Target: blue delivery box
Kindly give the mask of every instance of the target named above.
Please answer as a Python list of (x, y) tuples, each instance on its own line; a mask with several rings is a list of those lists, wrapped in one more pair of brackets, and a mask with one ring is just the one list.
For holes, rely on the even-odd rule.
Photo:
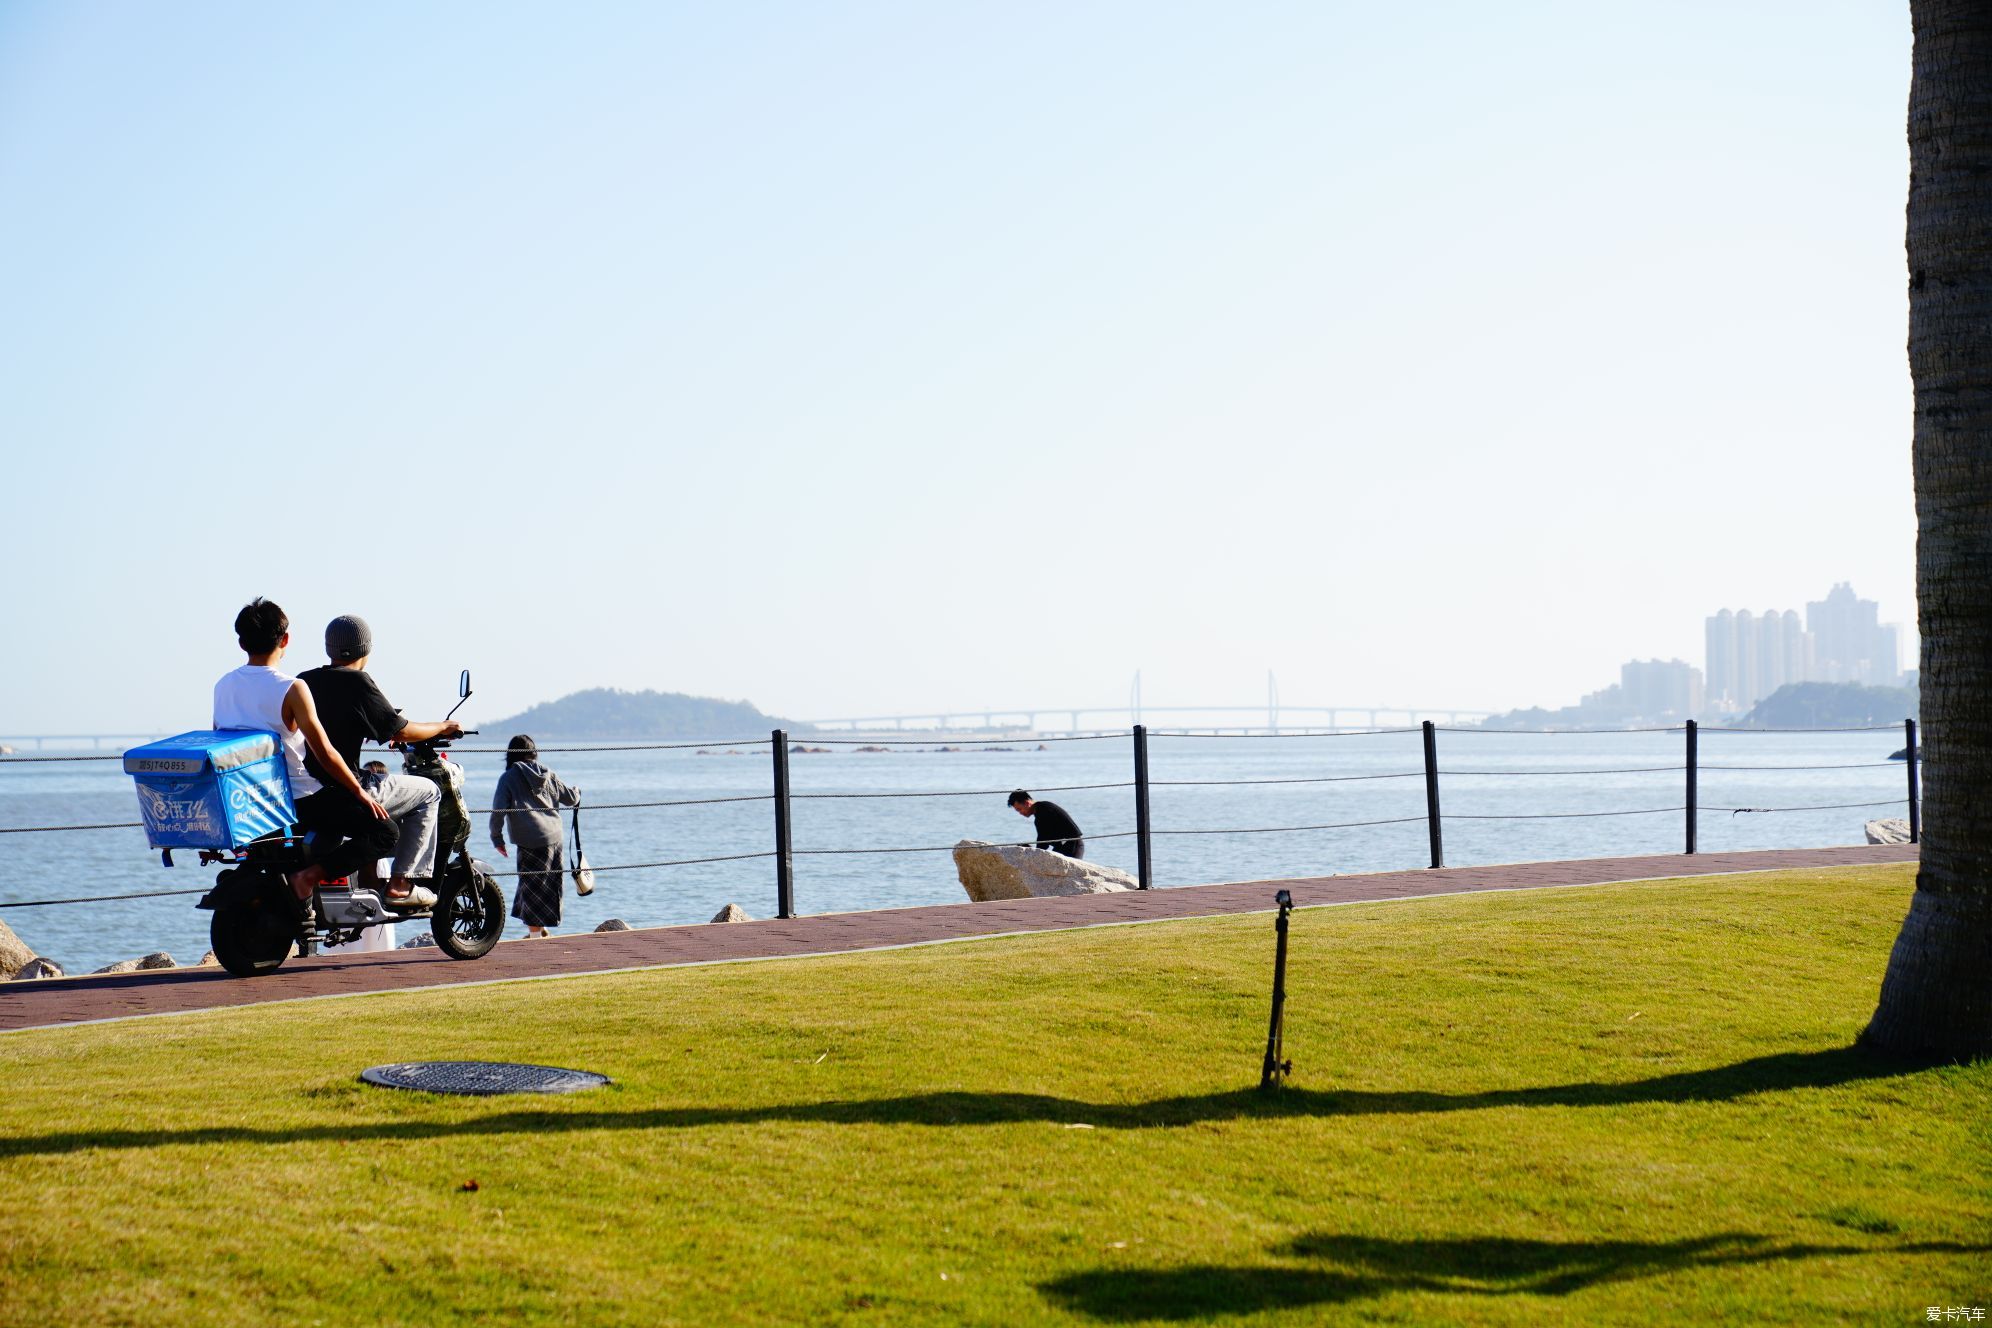
[(128, 750), (123, 756), (124, 771), (134, 777), (148, 843), (155, 848), (237, 849), (260, 837), (292, 827), (295, 811), (280, 740), (274, 732), (246, 731), (192, 731)]

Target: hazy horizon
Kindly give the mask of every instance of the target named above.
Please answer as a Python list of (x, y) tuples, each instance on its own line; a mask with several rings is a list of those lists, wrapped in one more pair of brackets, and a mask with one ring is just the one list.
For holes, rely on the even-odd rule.
[(1560, 2), (1386, 10), (1326, 4), (926, 7), (432, 4), (409, 10), (211, 0), (149, 9), (19, 1), (0, 10), (0, 470), (11, 566), (0, 584), (0, 733), (197, 728), (215, 675), (239, 662), (228, 624), (259, 593), (291, 611), (301, 669), (331, 615), (362, 613), (376, 629), (375, 674), (410, 714), (441, 713), (467, 665), (489, 716), (601, 685), (738, 699), (792, 717), (1124, 702), (1137, 669), (1148, 705), (1262, 702), (1270, 669), (1287, 705), (1559, 706), (1609, 683), (1629, 658), (1702, 660), (1703, 619), (1721, 608), (1798, 609), (1844, 580), (1904, 628), (1904, 667), (1915, 667), (1905, 272), (1907, 14), (1851, 3), (1681, 4), (1660, 15)]

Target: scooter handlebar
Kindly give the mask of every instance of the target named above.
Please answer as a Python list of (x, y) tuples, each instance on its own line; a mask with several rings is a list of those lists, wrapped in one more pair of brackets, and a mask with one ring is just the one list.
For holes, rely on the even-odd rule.
[(385, 744), (390, 750), (405, 751), (412, 747), (445, 748), (458, 737), (466, 737), (476, 735), (480, 731), (467, 729), (452, 737), (438, 737), (410, 742), (410, 741), (393, 740)]

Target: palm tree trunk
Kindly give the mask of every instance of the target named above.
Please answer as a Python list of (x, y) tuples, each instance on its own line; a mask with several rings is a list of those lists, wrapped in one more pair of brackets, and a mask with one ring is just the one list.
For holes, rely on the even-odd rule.
[(1960, 1060), (1992, 1055), (1992, 3), (1987, 0), (1912, 0), (1914, 53), (1908, 127), (1912, 162), (1906, 227), (1910, 296), (1909, 356), (1915, 394), (1913, 463), (1919, 528), (1917, 574), (1920, 626), (1925, 805), (1918, 886), (1884, 978), (1878, 1006), (1862, 1041), (1876, 1049), (1903, 1055)]

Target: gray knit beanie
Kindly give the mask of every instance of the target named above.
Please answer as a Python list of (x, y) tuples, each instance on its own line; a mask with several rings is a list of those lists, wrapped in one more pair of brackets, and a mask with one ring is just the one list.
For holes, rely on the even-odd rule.
[(348, 663), (370, 656), (372, 649), (372, 633), (365, 620), (355, 615), (342, 615), (331, 620), (325, 631), (325, 647), (328, 658), (336, 663)]

